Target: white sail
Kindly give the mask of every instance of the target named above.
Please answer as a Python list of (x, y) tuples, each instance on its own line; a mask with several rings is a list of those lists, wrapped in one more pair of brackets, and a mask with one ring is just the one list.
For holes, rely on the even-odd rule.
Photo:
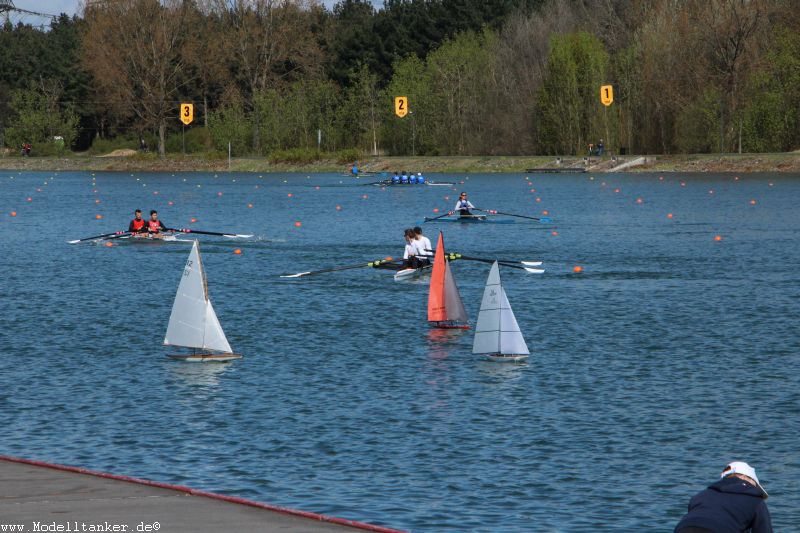
[(231, 350), (208, 298), (205, 275), (200, 257), (198, 242), (195, 240), (183, 273), (174, 302), (164, 342), (165, 345), (179, 346), (200, 349), (211, 349), (230, 353)]
[(529, 351), (519, 328), (500, 280), (498, 265), (496, 261), (492, 266), (487, 281), (477, 322), (472, 354), (528, 355)]

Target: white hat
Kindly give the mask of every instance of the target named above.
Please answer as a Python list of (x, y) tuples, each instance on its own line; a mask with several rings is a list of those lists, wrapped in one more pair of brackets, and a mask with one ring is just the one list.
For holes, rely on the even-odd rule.
[(756, 474), (755, 469), (745, 462), (735, 461), (728, 464), (723, 470), (720, 477), (723, 478), (733, 474), (742, 474), (752, 479), (763, 493), (765, 498), (769, 496), (759, 481)]

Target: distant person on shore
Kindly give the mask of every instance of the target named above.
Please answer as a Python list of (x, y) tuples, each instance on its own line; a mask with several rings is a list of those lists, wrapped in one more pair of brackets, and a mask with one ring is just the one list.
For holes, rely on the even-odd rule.
[(130, 221), (129, 225), (128, 232), (136, 234), (139, 233), (143, 233), (147, 231), (145, 228), (146, 221), (142, 217), (142, 212), (140, 209), (136, 209), (134, 219)]
[(359, 169), (358, 168), (358, 163), (357, 161), (353, 161), (355, 162), (351, 165), (350, 169), (353, 176), (358, 176)]
[(140, 136), (140, 139), (139, 150), (143, 152), (147, 152), (148, 150), (148, 146), (144, 138), (145, 137)]
[(588, 147), (589, 147), (588, 155), (590, 156), (594, 155), (594, 145), (593, 143), (589, 143)]
[(746, 463), (737, 461), (728, 464), (721, 473), (721, 479), (694, 496), (689, 503), (688, 512), (675, 528), (674, 533), (773, 533), (770, 514), (765, 501), (768, 495), (759, 482), (754, 469)]
[(454, 211), (457, 211), (461, 217), (472, 216), (472, 213), (468, 210), (472, 209), (476, 209), (467, 198), (467, 193), (463, 191), (460, 195), (455, 207)]
[(600, 139), (597, 145), (597, 155), (601, 157), (603, 156), (604, 152), (604, 146), (603, 139)]
[(156, 210), (151, 210), (150, 214), (150, 218), (147, 222), (146, 226), (146, 230), (151, 236), (155, 237), (160, 238), (162, 231), (167, 231), (167, 229), (164, 225), (158, 218), (158, 214)]

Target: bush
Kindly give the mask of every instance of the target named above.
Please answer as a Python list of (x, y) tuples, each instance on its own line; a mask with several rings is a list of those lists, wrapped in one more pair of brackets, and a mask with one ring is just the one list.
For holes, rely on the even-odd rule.
[(331, 158), (335, 159), (337, 163), (344, 164), (348, 164), (361, 159), (362, 155), (361, 150), (353, 148), (353, 149), (340, 150), (340, 151), (330, 154)]
[(129, 137), (117, 137), (115, 138), (95, 138), (87, 152), (93, 155), (100, 155), (107, 154), (119, 149), (138, 149), (138, 140), (135, 140)]
[(296, 149), (280, 150), (271, 152), (268, 157), (268, 161), (272, 164), (282, 163), (299, 164), (309, 164), (318, 161), (323, 158), (324, 152), (320, 152), (315, 149), (303, 148), (294, 148)]
[[(185, 134), (185, 145), (186, 153), (202, 153), (213, 149), (213, 143), (210, 135), (208, 131), (205, 127), (200, 126), (186, 129)], [(183, 153), (183, 142), (181, 132), (177, 131), (167, 135), (165, 142), (165, 148), (167, 153)]]

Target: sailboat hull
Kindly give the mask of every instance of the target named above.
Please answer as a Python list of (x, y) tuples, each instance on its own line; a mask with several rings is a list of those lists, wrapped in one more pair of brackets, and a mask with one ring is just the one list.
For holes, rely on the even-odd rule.
[(167, 357), (173, 360), (185, 362), (202, 363), (215, 363), (213, 362), (221, 363), (243, 358), (241, 354), (226, 353), (226, 354), (209, 354), (168, 354)]
[(501, 354), (484, 354), (484, 357), (488, 360), (495, 362), (518, 362), (527, 359), (530, 355), (524, 354), (509, 355)]
[(459, 322), (451, 321), (432, 321), (428, 323), (430, 323), (431, 327), (439, 329), (470, 329), (469, 324)]

